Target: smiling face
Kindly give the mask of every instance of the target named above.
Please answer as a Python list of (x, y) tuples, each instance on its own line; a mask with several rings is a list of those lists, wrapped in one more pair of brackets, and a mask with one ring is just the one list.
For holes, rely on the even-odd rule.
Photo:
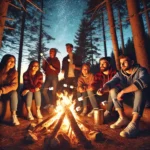
[(87, 76), (89, 73), (89, 67), (87, 65), (83, 65), (82, 70), (82, 72), (83, 76)]
[(15, 58), (14, 57), (10, 57), (7, 62), (7, 70), (9, 70), (13, 68), (14, 68), (15, 64)]
[(110, 65), (107, 60), (103, 59), (104, 60), (100, 60), (100, 70), (103, 72), (109, 70)]
[(38, 62), (35, 62), (32, 64), (31, 71), (36, 73), (39, 69), (39, 65)]

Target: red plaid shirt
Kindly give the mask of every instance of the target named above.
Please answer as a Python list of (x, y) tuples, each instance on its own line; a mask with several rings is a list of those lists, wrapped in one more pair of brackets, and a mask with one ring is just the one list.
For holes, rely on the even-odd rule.
[(97, 91), (100, 87), (101, 89), (105, 83), (112, 79), (112, 77), (116, 74), (116, 70), (114, 70), (111, 68), (108, 75), (103, 74), (103, 72), (98, 72), (97, 75), (96, 73), (94, 78), (95, 82), (94, 80), (94, 85)]

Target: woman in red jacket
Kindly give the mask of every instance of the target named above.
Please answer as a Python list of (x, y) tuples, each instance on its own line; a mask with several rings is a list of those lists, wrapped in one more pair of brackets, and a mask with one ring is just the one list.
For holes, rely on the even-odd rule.
[(22, 95), (25, 96), (26, 104), (27, 105), (28, 117), (29, 120), (34, 120), (34, 118), (31, 111), (31, 107), (33, 96), (35, 100), (36, 101), (37, 113), (37, 117), (38, 119), (43, 118), (43, 117), (40, 110), (41, 104), (41, 94), (40, 89), (43, 83), (43, 75), (40, 71), (39, 69), (39, 65), (38, 61), (31, 61), (27, 70), (23, 75), (23, 90)]

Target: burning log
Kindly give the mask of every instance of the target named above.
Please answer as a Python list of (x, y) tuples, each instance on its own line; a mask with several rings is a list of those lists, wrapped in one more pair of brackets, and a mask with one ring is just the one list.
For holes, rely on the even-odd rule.
[(53, 133), (52, 131), (50, 136), (49, 134), (44, 140), (44, 150), (49, 150), (47, 149), (53, 148), (58, 149), (58, 148), (60, 144), (60, 143), (57, 138), (55, 138), (56, 135), (61, 126), (65, 116), (65, 113), (63, 113), (60, 117), (58, 121), (58, 122), (54, 128)]
[(39, 127), (40, 127), (46, 122), (51, 119), (54, 114), (52, 114), (52, 115), (48, 117), (42, 121), (33, 128), (32, 132), (36, 132)]
[(92, 145), (90, 141), (86, 139), (86, 138), (83, 133), (80, 129), (77, 124), (77, 122), (76, 122), (74, 117), (69, 109), (65, 109), (67, 110), (65, 112), (68, 118), (68, 119), (70, 122), (71, 127), (74, 133), (78, 139), (80, 143), (84, 145), (84, 148), (92, 148)]

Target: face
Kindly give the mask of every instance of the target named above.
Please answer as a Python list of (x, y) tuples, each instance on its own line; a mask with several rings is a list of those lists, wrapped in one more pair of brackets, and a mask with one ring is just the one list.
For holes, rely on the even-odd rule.
[(66, 49), (68, 53), (72, 53), (73, 48), (72, 47), (68, 45), (67, 47), (66, 45)]
[(87, 75), (89, 71), (88, 72), (88, 67), (87, 66), (83, 66), (82, 69), (82, 73), (85, 77)]
[(126, 71), (132, 68), (132, 61), (127, 58), (121, 58), (120, 61), (121, 69), (124, 71)]
[(31, 70), (35, 72), (37, 72), (39, 69), (39, 65), (36, 61), (35, 63), (33, 63)]
[(54, 58), (55, 56), (55, 51), (54, 50), (50, 50), (49, 54), (50, 56), (50, 58)]
[(13, 68), (15, 65), (15, 61), (14, 57), (10, 57), (8, 60), (7, 65), (8, 70)]
[(103, 72), (109, 70), (110, 64), (105, 60), (101, 60), (100, 63), (100, 70)]

